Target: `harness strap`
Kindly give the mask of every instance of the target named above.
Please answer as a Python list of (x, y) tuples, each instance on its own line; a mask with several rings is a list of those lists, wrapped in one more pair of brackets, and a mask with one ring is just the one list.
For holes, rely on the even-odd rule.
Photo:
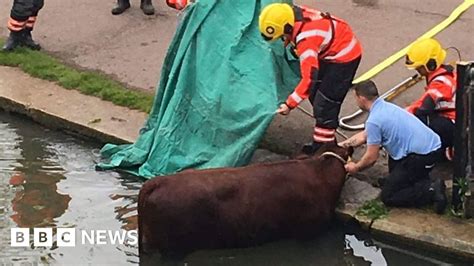
[[(333, 157), (335, 158), (343, 164), (343, 167), (347, 162), (347, 160), (346, 160), (337, 154), (333, 152), (323, 152), (319, 157), (319, 158), (329, 156), (329, 157)], [(346, 181), (352, 177), (347, 173), (346, 174), (345, 181)]]
[(326, 156), (333, 157), (337, 159), (342, 163), (345, 165), (347, 162), (347, 160), (346, 160), (339, 155), (333, 152), (326, 152), (322, 153), (319, 157), (319, 158), (326, 157)]
[(444, 66), (440, 66), (446, 71), (443, 71), (435, 75), (428, 80), (428, 79), (426, 80), (428, 84), (435, 80), (435, 79), (439, 77), (447, 74), (453, 77), (454, 69), (451, 65), (442, 65)]
[(320, 57), (324, 57), (331, 47), (334, 41), (335, 37), (335, 29), (334, 20), (331, 16), (329, 12), (324, 12), (326, 13), (321, 13), (321, 15), (324, 19), (328, 19), (330, 21), (331, 31), (331, 38), (329, 42), (325, 47), (319, 54), (322, 56)]

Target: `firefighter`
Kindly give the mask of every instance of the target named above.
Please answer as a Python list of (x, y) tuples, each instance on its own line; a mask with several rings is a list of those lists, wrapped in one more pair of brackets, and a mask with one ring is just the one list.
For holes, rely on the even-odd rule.
[[(130, 0), (117, 0), (117, 3), (115, 7), (111, 11), (113, 15), (117, 15), (121, 14), (131, 6), (130, 4)], [(141, 2), (140, 7), (145, 15), (154, 15), (155, 11), (151, 0), (141, 0)]]
[(452, 149), (453, 145), (455, 122), (456, 117), (455, 106), (456, 82), (456, 75), (455, 70), (452, 66), (443, 64), (446, 56), (446, 52), (442, 47), (440, 43), (434, 39), (424, 39), (414, 43), (409, 49), (406, 58), (406, 66), (410, 69), (414, 69), (426, 79), (425, 93), (416, 101), (406, 108), (407, 110), (415, 115), (440, 136), (442, 143), (442, 147), (445, 151), (445, 155), (448, 160), (452, 160), (453, 151)]
[(259, 28), (264, 40), (272, 41), (282, 38), (285, 46), (290, 45), (295, 55), (299, 57), (301, 72), (301, 80), (294, 91), (278, 109), (277, 113), (286, 115), (302, 101), (308, 97), (313, 106), (313, 111), (316, 122), (313, 135), (313, 143), (302, 148), (305, 154), (314, 154), (324, 142), (335, 142), (335, 132), (338, 125), (338, 117), (342, 103), (350, 87), (361, 59), (362, 47), (349, 25), (343, 20), (327, 13), (297, 5), (291, 6), (289, 4), (276, 3), (266, 6), (262, 11), (259, 18)]
[(10, 51), (14, 50), (17, 46), (24, 46), (34, 50), (40, 50), (41, 46), (32, 39), (32, 35), (31, 33), (34, 27), (37, 17), (39, 11), (44, 5), (44, 0), (14, 0), (7, 26), (10, 31), (10, 34), (3, 47), (3, 51)]

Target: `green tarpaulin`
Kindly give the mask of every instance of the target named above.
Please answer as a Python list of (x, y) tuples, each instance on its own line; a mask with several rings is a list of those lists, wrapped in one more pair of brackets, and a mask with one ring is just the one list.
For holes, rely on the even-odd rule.
[(146, 178), (174, 173), (187, 168), (195, 168), (200, 169), (243, 165), (247, 164), (270, 123), (280, 102), (284, 101), (299, 80), (297, 61), (285, 60), (285, 52), (281, 41), (269, 44), (262, 39), (258, 30), (258, 15), (263, 5), (278, 1), (240, 0), (236, 1), (210, 0), (198, 0), (185, 10), (164, 62), (161, 77), (150, 115), (136, 142), (130, 145), (120, 145), (106, 144), (100, 152), (108, 161), (97, 166), (102, 169), (121, 169)]

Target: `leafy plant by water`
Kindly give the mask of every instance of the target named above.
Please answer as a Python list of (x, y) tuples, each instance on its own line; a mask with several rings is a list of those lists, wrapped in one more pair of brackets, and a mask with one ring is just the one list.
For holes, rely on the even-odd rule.
[[(19, 48), (12, 52), (0, 52), (0, 65), (18, 67), (33, 77), (55, 82), (59, 85), (67, 89), (74, 89), (79, 91), (84, 94), (95, 96), (118, 105), (140, 110), (146, 112), (150, 111), (153, 101), (153, 95), (144, 92), (128, 89), (118, 82), (111, 79), (102, 74), (90, 71), (75, 70), (73, 67), (67, 66), (56, 59), (46, 54), (46, 53), (23, 48)], [(3, 46), (4, 41), (0, 39), (0, 46)]]
[(460, 200), (460, 202), (458, 206), (452, 206), (451, 210), (451, 214), (457, 217), (465, 217), (465, 211), (464, 211), (466, 200), (466, 193), (468, 192), (469, 188), (468, 180), (464, 177), (459, 177), (455, 179), (454, 184), (454, 185), (458, 187), (458, 188), (457, 192)]
[(381, 219), (387, 217), (389, 211), (385, 205), (379, 200), (372, 200), (366, 202), (357, 210), (356, 215), (363, 216), (364, 216), (372, 220)]

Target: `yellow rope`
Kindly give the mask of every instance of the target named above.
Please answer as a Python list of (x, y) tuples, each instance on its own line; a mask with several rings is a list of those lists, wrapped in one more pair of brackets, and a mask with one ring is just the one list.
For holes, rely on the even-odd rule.
[[(474, 0), (466, 0), (456, 8), (450, 15), (450, 16), (430, 30), (416, 40), (421, 39), (431, 38), (443, 30), (456, 20), (459, 16), (473, 5), (474, 5)], [(362, 81), (370, 79), (375, 76), (388, 67), (397, 61), (407, 53), (408, 49), (411, 45), (411, 44), (389, 57), (353, 81), (353, 83), (358, 83)]]

